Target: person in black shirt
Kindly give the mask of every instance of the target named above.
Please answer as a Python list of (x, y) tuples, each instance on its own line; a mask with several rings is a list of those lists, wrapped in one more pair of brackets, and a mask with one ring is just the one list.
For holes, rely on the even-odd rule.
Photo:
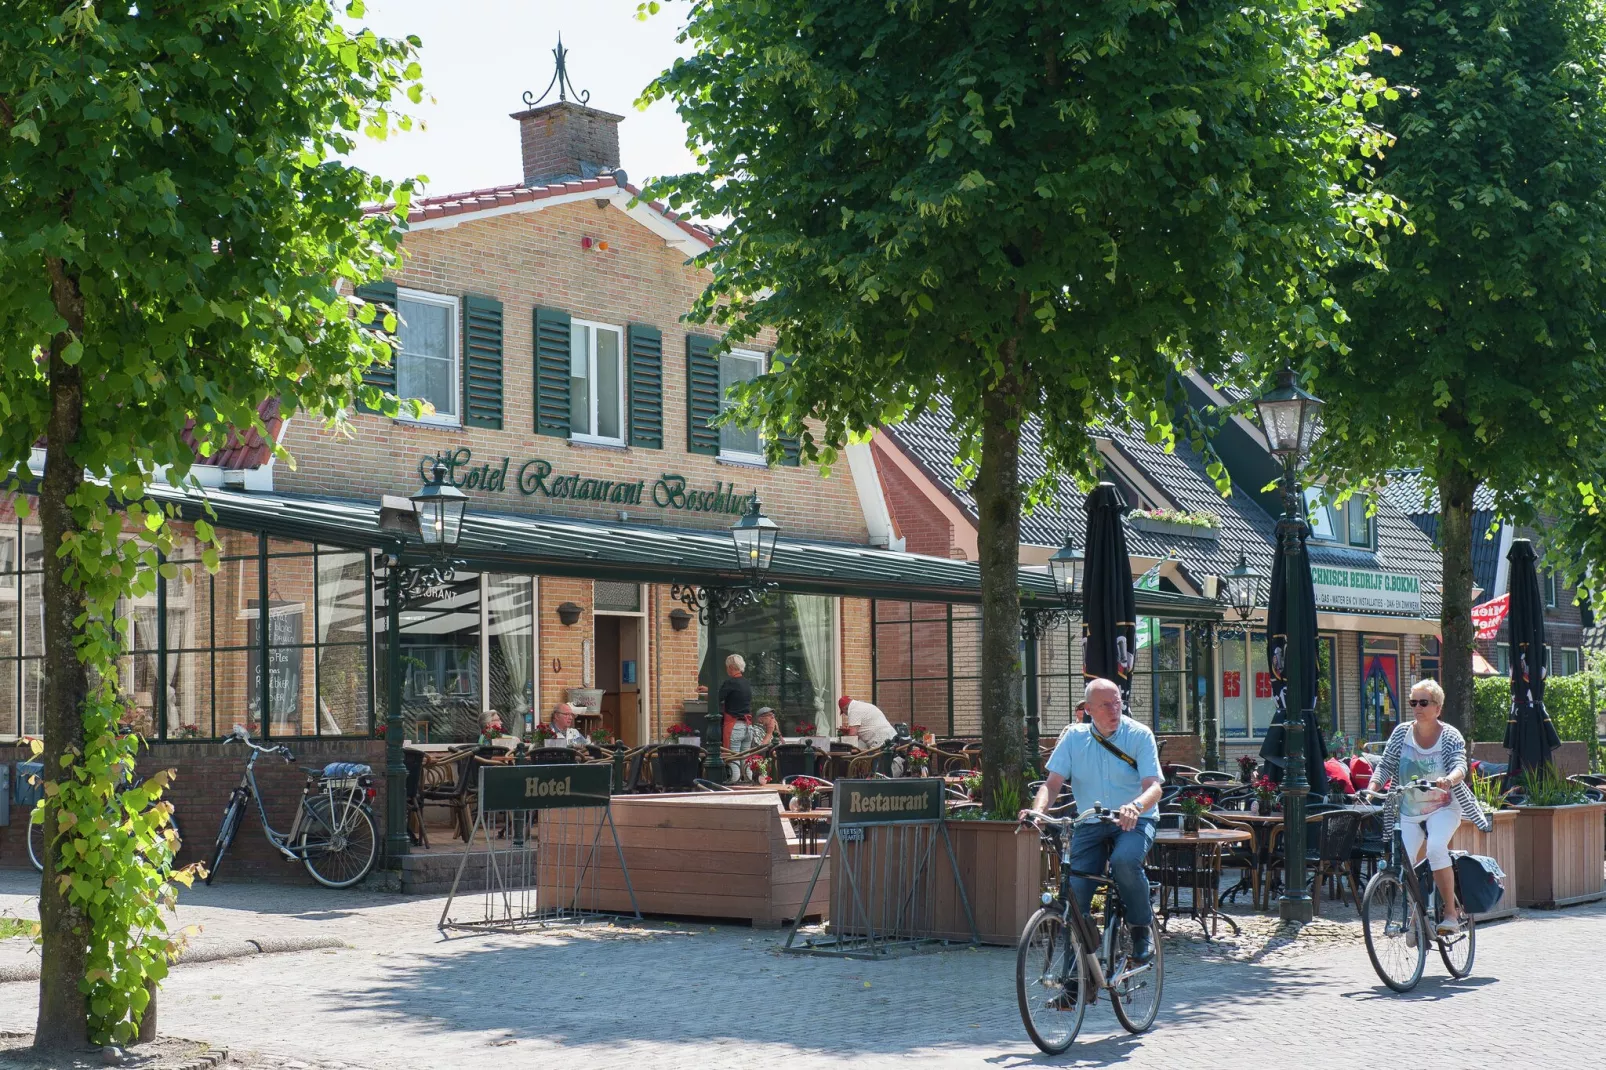
[(723, 745), (727, 751), (738, 751), (747, 749), (752, 722), (752, 687), (744, 676), (745, 662), (741, 655), (733, 654), (728, 656), (725, 663), (727, 678), (720, 686), (717, 698), (719, 708), (723, 715)]

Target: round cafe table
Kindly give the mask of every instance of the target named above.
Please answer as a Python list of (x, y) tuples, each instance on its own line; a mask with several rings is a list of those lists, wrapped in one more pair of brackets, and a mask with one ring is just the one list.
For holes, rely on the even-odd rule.
[[(1250, 841), (1251, 833), (1237, 829), (1201, 829), (1196, 832), (1185, 832), (1179, 829), (1161, 829), (1156, 833), (1154, 844), (1160, 849), (1159, 868), (1161, 883), (1159, 911), (1162, 931), (1172, 915), (1188, 916), (1199, 923), (1207, 941), (1217, 934), (1219, 920), (1225, 920), (1235, 935), (1240, 931), (1234, 919), (1219, 910), (1217, 899), (1221, 867), (1221, 851), (1224, 846)], [(1185, 887), (1191, 891), (1191, 901), (1186, 911), (1181, 908), (1180, 891)], [(1185, 857), (1191, 864), (1185, 866), (1181, 863)]]

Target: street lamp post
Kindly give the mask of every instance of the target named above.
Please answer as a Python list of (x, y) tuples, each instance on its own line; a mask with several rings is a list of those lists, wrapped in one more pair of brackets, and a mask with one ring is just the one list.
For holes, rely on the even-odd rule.
[(717, 699), (720, 665), (717, 655), (717, 631), (737, 609), (760, 601), (776, 588), (767, 580), (780, 528), (762, 512), (762, 504), (756, 494), (750, 500), (747, 512), (730, 528), (738, 571), (745, 583), (729, 586), (672, 584), (671, 595), (695, 613), (708, 634), (708, 650), (715, 660), (712, 676), (707, 682), (708, 700), (703, 737), (705, 753), (704, 776), (718, 783), (723, 783), (723, 759), (721, 753), (723, 725)]
[(1322, 401), (1299, 388), (1294, 372), (1286, 367), (1277, 375), (1277, 385), (1256, 402), (1270, 452), (1282, 462), (1283, 513), (1276, 527), (1284, 565), (1286, 636), (1284, 645), (1286, 693), (1299, 708), (1292, 709), (1284, 702), (1284, 772), (1282, 787), (1285, 832), (1285, 889), (1278, 906), (1281, 919), (1305, 922), (1313, 918), (1313, 905), (1306, 887), (1306, 803), (1309, 790), (1305, 756), (1307, 712), (1314, 719), (1314, 711), (1304, 709), (1307, 675), (1316, 667), (1304, 665), (1295, 637), (1310, 623), (1302, 619), (1304, 613), (1315, 609), (1302, 605), (1294, 568), (1300, 554), (1304, 512), (1299, 481), (1299, 468), (1317, 434)]
[(411, 848), (406, 826), (406, 769), (403, 753), (402, 685), (400, 667), (400, 624), (402, 607), (410, 600), (451, 581), (457, 564), (452, 559), (460, 538), (468, 497), (449, 481), (449, 468), (437, 459), (429, 482), (409, 498), (421, 540), (431, 559), (423, 566), (402, 565), (399, 550), (386, 555), (387, 659), (386, 774), (386, 854), (392, 865)]
[[(1214, 649), (1227, 640), (1242, 642), (1249, 633), (1249, 625), (1263, 597), (1266, 576), (1248, 563), (1245, 553), (1241, 550), (1238, 561), (1232, 570), (1219, 578), (1214, 597), (1232, 613), (1232, 623), (1226, 624), (1212, 621), (1207, 624), (1209, 644)], [(1212, 768), (1225, 768), (1225, 758), (1221, 746), (1212, 687), (1206, 691), (1210, 699), (1205, 748)]]

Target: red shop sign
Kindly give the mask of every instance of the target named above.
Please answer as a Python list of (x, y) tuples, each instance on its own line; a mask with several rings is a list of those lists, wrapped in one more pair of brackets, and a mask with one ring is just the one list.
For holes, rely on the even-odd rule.
[(1255, 677), (1255, 698), (1272, 698), (1272, 679), (1269, 672), (1256, 672)]
[(1230, 698), (1236, 698), (1241, 697), (1241, 673), (1237, 671), (1223, 671), (1222, 686), (1223, 697)]

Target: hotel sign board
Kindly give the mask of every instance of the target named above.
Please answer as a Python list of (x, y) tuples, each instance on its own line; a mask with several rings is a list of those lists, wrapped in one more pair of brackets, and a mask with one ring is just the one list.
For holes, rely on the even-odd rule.
[(1317, 606), (1321, 609), (1382, 615), (1420, 617), (1423, 613), (1419, 578), (1413, 575), (1335, 566), (1312, 564), (1312, 571)]

